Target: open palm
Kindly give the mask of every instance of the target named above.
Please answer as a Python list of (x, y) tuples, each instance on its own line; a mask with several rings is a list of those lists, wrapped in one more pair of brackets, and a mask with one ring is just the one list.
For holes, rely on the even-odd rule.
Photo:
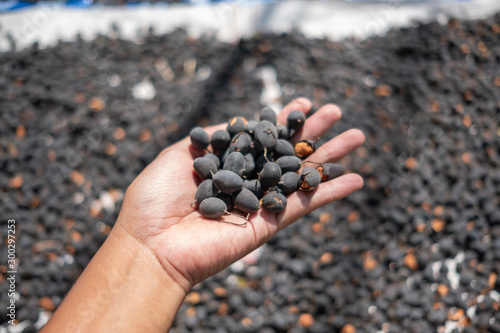
[[(355, 174), (347, 174), (328, 182), (320, 184), (316, 190), (311, 192), (298, 191), (288, 196), (288, 207), (280, 214), (272, 214), (262, 210), (250, 215), (249, 221), (244, 228), (204, 218), (192, 204), (197, 187), (201, 181), (193, 171), (193, 160), (205, 154), (191, 145), (188, 137), (164, 150), (136, 179), (127, 190), (124, 204), (116, 227), (123, 227), (127, 232), (146, 246), (154, 253), (168, 274), (187, 290), (197, 283), (221, 270), (269, 240), (275, 233), (311, 211), (330, 202), (340, 199), (360, 188), (363, 182), (360, 176)], [(321, 146), (309, 159), (318, 162), (335, 162), (361, 145), (364, 140), (363, 134), (358, 130), (353, 129), (345, 132)], [(303, 130), (295, 136), (293, 140), (314, 139), (324, 134), (341, 116), (339, 109), (333, 105), (325, 105), (307, 120)], [(293, 110), (300, 110), (306, 114), (312, 105), (305, 99), (298, 99), (286, 106), (278, 116), (278, 123), (286, 123), (286, 116)], [(211, 135), (215, 130), (225, 128), (224, 124), (205, 129)], [(225, 216), (223, 219), (241, 223), (237, 216)]]

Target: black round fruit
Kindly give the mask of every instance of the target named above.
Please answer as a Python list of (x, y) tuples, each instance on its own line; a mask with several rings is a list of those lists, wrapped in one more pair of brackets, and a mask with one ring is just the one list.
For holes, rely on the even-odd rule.
[(313, 190), (318, 186), (321, 181), (321, 177), (318, 171), (315, 169), (311, 167), (305, 167), (302, 171), (300, 175), (300, 185), (299, 189), (305, 191), (311, 191)]
[(231, 136), (229, 132), (225, 130), (216, 130), (212, 135), (210, 143), (215, 150), (220, 151), (224, 150), (229, 144), (231, 140)]
[(269, 107), (266, 107), (261, 110), (259, 118), (260, 121), (266, 120), (270, 122), (274, 125), (276, 126), (277, 122), (277, 114), (273, 109)]
[(252, 138), (249, 134), (244, 132), (240, 132), (233, 137), (231, 144), (233, 146), (234, 150), (243, 154), (245, 154), (249, 152), (252, 144)]
[(232, 193), (242, 188), (243, 182), (242, 178), (237, 174), (231, 171), (227, 170), (219, 170), (213, 177), (214, 183), (218, 190), (224, 193)]
[(293, 145), (287, 140), (283, 139), (278, 139), (274, 151), (276, 155), (281, 156), (292, 156), (295, 154), (295, 150)]
[(325, 163), (318, 167), (317, 170), (320, 174), (322, 182), (334, 179), (342, 175), (345, 171), (345, 169), (343, 165), (336, 163)]
[(254, 138), (256, 143), (259, 147), (265, 148), (269, 150), (274, 149), (277, 143), (278, 134), (275, 126), (270, 122), (265, 120), (259, 122), (255, 128), (254, 134)]
[(192, 129), (190, 133), (190, 137), (192, 145), (198, 149), (203, 150), (207, 148), (210, 143), (210, 139), (208, 134), (203, 128), (199, 127), (196, 127)]
[(245, 159), (243, 155), (239, 152), (231, 152), (227, 157), (224, 163), (223, 170), (228, 170), (233, 172), (240, 176), (242, 176), (244, 171), (245, 161)]
[(194, 160), (193, 166), (196, 173), (200, 178), (204, 180), (207, 179), (212, 178), (212, 174), (216, 173), (218, 169), (215, 163), (209, 158), (203, 157), (199, 157)]
[(272, 191), (265, 195), (260, 201), (261, 206), (267, 211), (274, 213), (278, 213), (282, 211), (286, 208), (287, 204), (287, 200), (285, 196), (281, 193), (276, 191)]
[(246, 188), (242, 188), (233, 194), (232, 197), (235, 206), (240, 210), (247, 213), (252, 213), (257, 211), (260, 207), (259, 200), (256, 195)]
[(284, 173), (292, 171), (297, 171), (300, 169), (301, 165), (301, 161), (298, 157), (294, 156), (284, 156), (277, 159), (276, 162), (281, 169), (283, 174)]
[(247, 123), (246, 119), (242, 117), (233, 117), (228, 123), (228, 125), (226, 129), (229, 133), (232, 137), (233, 136), (238, 133), (244, 131)]
[[(287, 118), (287, 123), (289, 130), (289, 131), (294, 131), (295, 133), (300, 130), (304, 126), (305, 122), (305, 115), (301, 111), (295, 110), (291, 112), (290, 113)], [(292, 133), (291, 132), (288, 134), (292, 135)]]
[(278, 164), (271, 162), (264, 164), (263, 168), (262, 169), (259, 173), (259, 179), (263, 186), (266, 187), (270, 187), (277, 184), (279, 181), (281, 177), (282, 173), (281, 169), (278, 165)]
[(202, 157), (207, 158), (213, 161), (217, 168), (219, 168), (221, 163), (220, 164), (220, 160), (218, 156), (212, 153), (209, 153), (205, 155)]
[(278, 126), (277, 124), (278, 138), (283, 139), (284, 139), (288, 140), (289, 136), (289, 131), (287, 126), (283, 124), (279, 124)]
[(287, 172), (282, 175), (278, 184), (279, 187), (283, 193), (288, 194), (292, 193), (298, 190), (300, 185), (300, 175), (297, 173), (293, 171), (289, 172)]
[(226, 203), (222, 200), (213, 196), (202, 201), (199, 206), (199, 210), (202, 215), (207, 218), (213, 219), (217, 219), (223, 216), (226, 212), (226, 207), (227, 209)]
[(210, 197), (214, 197), (218, 194), (218, 190), (213, 183), (213, 179), (209, 179), (205, 180), (199, 185), (195, 194), (195, 202), (199, 204), (200, 203), (205, 199)]

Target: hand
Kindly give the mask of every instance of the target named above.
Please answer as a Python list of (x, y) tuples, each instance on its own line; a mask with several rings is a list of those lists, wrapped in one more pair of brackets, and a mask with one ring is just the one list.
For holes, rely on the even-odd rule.
[[(333, 180), (320, 184), (316, 190), (311, 192), (297, 191), (287, 197), (288, 205), (284, 211), (278, 214), (271, 214), (262, 209), (251, 215), (245, 227), (238, 227), (230, 224), (204, 218), (192, 204), (198, 184), (202, 181), (194, 173), (192, 166), (194, 159), (205, 154), (191, 145), (188, 137), (162, 152), (136, 179), (127, 190), (121, 212), (115, 228), (122, 228), (146, 247), (155, 255), (166, 272), (187, 292), (193, 285), (218, 272), (266, 242), (277, 232), (313, 210), (324, 205), (344, 197), (361, 188), (363, 184), (362, 178), (356, 174), (347, 174)], [(364, 143), (364, 136), (361, 131), (353, 129), (343, 133), (321, 146), (308, 160), (324, 163), (337, 161)], [(303, 129), (294, 137), (295, 141), (303, 139), (315, 139), (323, 135), (341, 116), (340, 110), (334, 105), (325, 105), (307, 120)], [(278, 123), (286, 123), (287, 115), (293, 110), (299, 110), (307, 114), (311, 106), (308, 100), (300, 98), (287, 105), (278, 116)], [(206, 129), (209, 135), (227, 125), (218, 125)], [(238, 217), (229, 216), (223, 218), (237, 222)]]
[[(278, 214), (271, 214), (261, 210), (251, 215), (249, 223), (242, 227), (203, 218), (192, 204), (199, 180), (193, 170), (193, 160), (205, 154), (191, 146), (189, 137), (164, 150), (136, 179), (127, 190), (120, 214), (113, 230), (42, 331), (47, 332), (165, 332), (170, 328), (187, 292), (197, 283), (221, 270), (269, 240), (275, 233), (316, 208), (344, 197), (361, 187), (363, 183), (361, 177), (355, 174), (348, 174), (321, 184), (312, 192), (296, 192), (288, 196), (286, 209)], [(319, 162), (335, 162), (361, 145), (365, 138), (359, 130), (349, 130), (321, 146), (308, 160)], [(316, 138), (324, 134), (340, 117), (340, 110), (332, 105), (325, 105), (307, 120), (303, 130), (297, 133), (295, 140)], [(310, 102), (305, 99), (298, 99), (285, 107), (278, 117), (278, 122), (285, 123), (289, 112), (296, 109), (306, 113), (310, 110)], [(206, 129), (210, 134), (226, 125), (220, 125)], [(229, 219), (240, 219), (232, 215)]]

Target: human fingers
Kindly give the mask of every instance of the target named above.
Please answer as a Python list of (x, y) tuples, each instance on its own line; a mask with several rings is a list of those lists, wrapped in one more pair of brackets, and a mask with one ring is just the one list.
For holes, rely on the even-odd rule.
[(364, 133), (357, 129), (351, 129), (344, 132), (320, 146), (314, 153), (307, 157), (307, 160), (313, 161), (319, 163), (336, 162), (345, 156), (353, 151), (364, 143), (365, 139)]
[(295, 192), (287, 198), (287, 207), (277, 221), (277, 225), (279, 230), (287, 226), (305, 215), (322, 206), (345, 197), (357, 190), (361, 189), (363, 185), (363, 179), (358, 174), (350, 173), (320, 184), (314, 191), (310, 192), (299, 191)]

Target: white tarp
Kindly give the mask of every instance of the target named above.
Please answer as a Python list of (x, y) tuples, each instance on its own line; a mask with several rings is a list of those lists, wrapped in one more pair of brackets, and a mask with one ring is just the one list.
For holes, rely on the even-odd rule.
[(249, 37), (259, 32), (286, 32), (297, 30), (310, 37), (327, 37), (334, 40), (338, 40), (351, 36), (363, 38), (373, 34), (382, 34), (392, 27), (406, 26), (411, 25), (414, 19), (424, 22), (435, 20), (444, 24), (451, 17), (475, 19), (489, 16), (500, 10), (500, 0), (480, 0), (472, 2), (389, 2), (379, 3), (292, 1), (269, 3), (251, 3), (231, 2), (194, 5), (141, 5), (133, 7), (108, 7), (96, 5), (85, 9), (67, 7), (56, 3), (49, 3), (7, 13), (0, 14), (0, 51), (10, 51), (9, 34), (16, 42), (18, 49), (25, 48), (37, 40), (42, 48), (54, 44), (59, 40), (73, 40), (78, 33), (87, 39), (92, 39), (97, 33), (109, 33), (114, 22), (120, 29), (121, 37), (139, 41), (141, 36), (149, 27), (153, 27), (156, 33), (164, 33), (183, 26), (193, 38), (205, 34), (214, 34), (222, 41), (233, 42), (242, 37)]

